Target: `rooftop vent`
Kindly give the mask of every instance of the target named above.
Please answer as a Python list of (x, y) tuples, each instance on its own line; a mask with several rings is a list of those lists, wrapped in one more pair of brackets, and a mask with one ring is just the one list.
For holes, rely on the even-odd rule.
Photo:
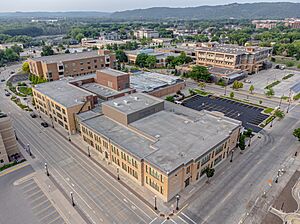
[(121, 105), (117, 102), (113, 102), (113, 104), (117, 107)]
[(158, 135), (155, 135), (155, 138), (160, 138), (160, 137), (159, 133)]
[(129, 104), (129, 101), (127, 100), (123, 100), (125, 104)]
[(134, 97), (134, 100), (137, 101), (138, 101), (139, 98), (138, 97)]

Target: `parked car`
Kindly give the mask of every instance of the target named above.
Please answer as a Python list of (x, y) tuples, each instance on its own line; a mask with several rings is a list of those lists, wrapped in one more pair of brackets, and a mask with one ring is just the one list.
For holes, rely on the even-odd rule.
[(47, 122), (42, 122), (41, 125), (45, 128), (49, 126)]
[(5, 82), (5, 79), (1, 79), (1, 82)]
[(248, 83), (252, 83), (251, 80), (247, 79), (243, 82)]
[(34, 113), (32, 113), (29, 115), (33, 118), (36, 118), (38, 116)]
[(11, 94), (9, 92), (5, 92), (5, 96), (10, 96)]

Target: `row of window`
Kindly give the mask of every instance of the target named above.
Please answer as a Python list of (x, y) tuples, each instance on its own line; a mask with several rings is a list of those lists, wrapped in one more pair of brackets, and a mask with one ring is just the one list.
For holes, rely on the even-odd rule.
[(151, 176), (163, 183), (164, 183), (164, 179), (163, 175), (161, 175), (158, 171), (147, 165), (146, 166), (146, 173), (150, 174)]
[(137, 179), (138, 179), (138, 172), (133, 169), (129, 166), (128, 166), (124, 163), (122, 161), (122, 169)]
[(164, 191), (163, 186), (160, 186), (156, 183), (158, 182), (156, 182), (150, 178), (149, 179), (147, 175), (146, 177), (146, 184), (147, 184), (157, 191), (161, 193), (162, 194), (164, 194)]

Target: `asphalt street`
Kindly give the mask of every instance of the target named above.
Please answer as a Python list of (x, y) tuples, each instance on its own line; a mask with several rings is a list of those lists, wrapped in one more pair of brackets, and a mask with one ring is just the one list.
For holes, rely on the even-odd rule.
[(134, 195), (117, 182), (117, 180), (113, 179), (99, 167), (93, 163), (81, 153), (64, 138), (52, 129), (50, 127), (45, 129), (40, 124), (40, 120), (30, 118), (29, 113), (22, 110), (14, 105), (9, 99), (5, 97), (3, 88), (1, 88), (0, 93), (1, 94), (0, 107), (3, 111), (8, 113), (14, 120), (14, 125), (17, 132), (18, 136), (24, 144), (30, 144), (31, 150), (36, 157), (37, 162), (32, 166), (37, 170), (44, 169), (43, 165), (47, 161), (49, 170), (58, 182), (66, 192), (73, 192), (76, 203), (90, 219), (92, 223), (150, 223), (157, 215), (154, 211), (145, 205)]
[[(160, 223), (221, 224), (229, 224), (238, 223), (254, 202), (257, 196), (261, 194), (268, 185), (268, 180), (273, 178), (283, 162), (294, 154), (298, 143), (292, 135), (292, 130), (300, 125), (299, 116), (300, 108), (293, 106), (288, 115), (281, 121), (275, 121), (272, 130), (268, 127), (259, 134), (263, 137), (253, 142), (251, 148), (246, 150), (242, 155), (236, 150), (233, 163), (226, 161), (222, 164), (222, 169), (217, 172), (209, 185), (204, 185), (199, 191), (193, 192), (192, 196), (178, 216), (174, 216), (169, 220), (160, 217), (136, 197), (92, 162), (61, 136), (51, 128), (42, 128), (39, 119), (31, 119), (28, 113), (23, 111), (4, 96), (4, 84), (0, 84), (0, 108), (12, 116), (19, 137), (25, 144), (29, 143), (37, 161), (31, 165), (37, 170), (43, 169), (44, 162), (48, 163), (50, 172), (66, 192), (74, 192), (75, 203), (89, 218), (92, 223), (147, 223), (156, 224)], [(271, 104), (279, 104), (270, 100)]]

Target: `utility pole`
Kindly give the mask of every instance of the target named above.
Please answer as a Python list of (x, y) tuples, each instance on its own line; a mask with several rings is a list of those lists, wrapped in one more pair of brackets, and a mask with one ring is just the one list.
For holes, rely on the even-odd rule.
[(157, 210), (157, 196), (155, 194), (154, 199), (154, 209)]
[(73, 192), (70, 192), (71, 202), (71, 203), (74, 208), (75, 205), (73, 196)]

